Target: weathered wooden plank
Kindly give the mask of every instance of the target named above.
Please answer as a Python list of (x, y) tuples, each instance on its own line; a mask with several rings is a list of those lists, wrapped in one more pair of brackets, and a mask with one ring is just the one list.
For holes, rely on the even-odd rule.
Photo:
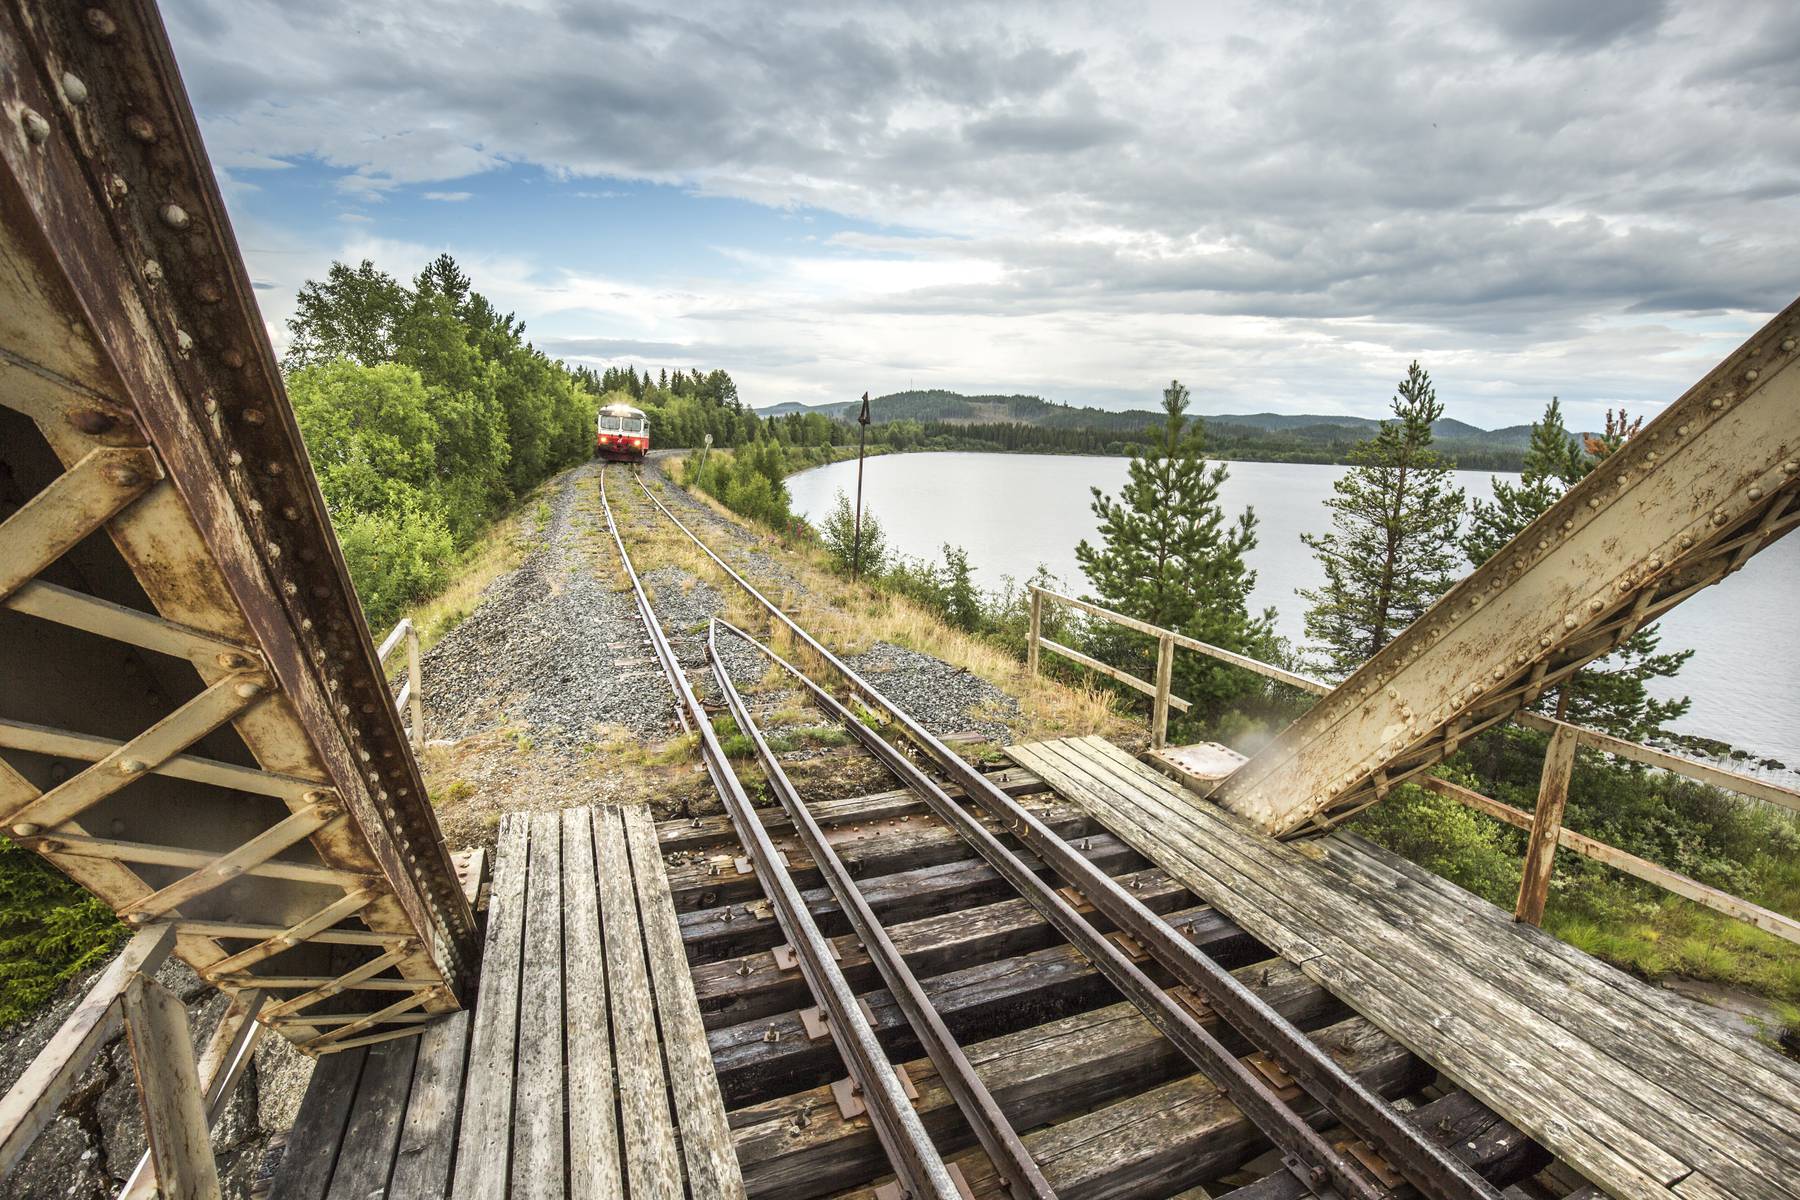
[[(975, 858), (974, 853), (961, 836), (931, 815), (916, 815), (858, 827), (841, 827), (831, 839), (840, 857), (857, 879), (870, 879), (916, 868)], [(722, 851), (711, 855), (687, 854), (665, 867), (676, 909), (683, 912), (729, 902), (761, 898), (762, 889), (754, 874), (736, 874), (733, 854)], [(1059, 799), (1034, 811), (1065, 839), (1098, 832), (1091, 817), (1077, 807)], [(795, 837), (776, 841), (786, 856), (790, 875), (802, 889), (818, 887), (822, 877)], [(1018, 845), (1008, 834), (1006, 841)]]
[[(1435, 876), (1423, 896), (1416, 895), (1419, 884), (1364, 854), (1350, 860), (1336, 835), (1317, 844), (1319, 867), (1332, 873), (1333, 882), (1428, 946), (1455, 957), (1496, 986), (1511, 986), (1518, 999), (1545, 1021), (1558, 1025), (1645, 1080), (1659, 1085), (1786, 1162), (1800, 1176), (1800, 1083), (1783, 1089), (1773, 1068), (1787, 1068), (1786, 1061), (1757, 1045), (1718, 1030), (1718, 1041), (1697, 1034), (1680, 1015), (1686, 1001), (1667, 992), (1651, 993), (1648, 1003), (1633, 991), (1615, 990), (1596, 978), (1594, 972), (1622, 974), (1590, 957), (1577, 970), (1558, 956), (1539, 953), (1535, 941), (1510, 936), (1515, 927), (1490, 906), (1483, 910), (1466, 908), (1449, 893), (1462, 891)], [(1538, 986), (1518, 987), (1520, 979), (1537, 979)]]
[[(1190, 1075), (1025, 1136), (1026, 1146), (1060, 1196), (1164, 1196), (1230, 1171), (1268, 1146), (1259, 1132), (1204, 1076)], [(1430, 1070), (1365, 1019), (1353, 1018), (1312, 1035), (1366, 1085), (1389, 1096), (1413, 1090), (1429, 1078)], [(955, 1157), (976, 1197), (1002, 1200), (1008, 1193), (980, 1151), (969, 1151)], [(844, 1193), (844, 1200), (873, 1200), (872, 1188)], [(1293, 1106), (1308, 1115), (1317, 1109), (1305, 1096)]]
[(1583, 1093), (1583, 1086), (1606, 1087), (1601, 1071), (1573, 1040), (1527, 1083), (1502, 1064), (1526, 1059), (1539, 1031), (1519, 1022), (1512, 1002), (1447, 963), (1435, 961), (1323, 888), (1297, 904), (1293, 897), (1308, 881), (1297, 851), (1249, 833), (1210, 807), (1204, 809), (1172, 796), (1152, 771), (1099, 743), (1039, 745), (1038, 767), (1056, 772), (1120, 822), (1119, 832), (1155, 847), (1173, 873), (1240, 915), (1251, 931), (1284, 938), (1298, 936), (1332, 951), (1307, 960), (1302, 967), (1474, 1093), (1557, 1151), (1596, 1165), (1626, 1193), (1654, 1198), (1690, 1168), (1616, 1116), (1616, 1101), (1603, 1107)]
[[(961, 910), (1015, 894), (1014, 889), (983, 860), (972, 858), (867, 879), (860, 886), (872, 910), (888, 925)], [(775, 945), (785, 939), (772, 914), (755, 903), (738, 903), (682, 914), (679, 918), (690, 962), (703, 963)], [(1108, 833), (1094, 833), (1073, 843), (1085, 856), (1109, 873), (1144, 865), (1143, 856)], [(828, 888), (818, 887), (802, 892), (808, 907), (824, 932), (837, 934), (849, 928)], [(1024, 854), (1022, 858), (1042, 875), (1046, 872), (1032, 855)]]
[(272, 1194), (275, 1200), (323, 1200), (329, 1187), (368, 1050), (359, 1046), (322, 1057), (316, 1065), (282, 1160)]
[[(808, 806), (822, 826), (829, 829), (851, 824), (865, 824), (924, 813), (930, 811), (911, 789), (900, 788), (856, 797), (827, 799), (811, 802)], [(664, 855), (738, 844), (736, 834), (726, 814), (715, 814), (707, 816), (663, 821), (657, 824), (658, 841)], [(988, 778), (1008, 795), (1019, 797), (1046, 792), (1047, 787), (1026, 769), (1014, 766), (990, 773)], [(792, 830), (791, 821), (777, 804), (757, 810), (770, 832)], [(962, 790), (951, 783), (944, 788), (952, 798), (962, 798)]]
[[(1433, 1139), (1470, 1164), (1491, 1183), (1502, 1189), (1539, 1171), (1552, 1160), (1548, 1153), (1467, 1093), (1459, 1091), (1422, 1105), (1407, 1116)], [(1284, 1169), (1276, 1169), (1262, 1179), (1232, 1193), (1234, 1200), (1309, 1200), (1312, 1194), (1296, 1175)], [(1188, 1192), (1174, 1200), (1189, 1200)]]
[(513, 1100), (514, 1066), (517, 1041), (530, 824), (525, 814), (512, 813), (503, 818), (490, 900), (487, 934), (471, 1040), (453, 1188), (456, 1200), (481, 1200), (504, 1193), (507, 1186)]
[(0, 1101), (0, 1180), (55, 1116), (68, 1093), (100, 1047), (118, 1027), (118, 1001), (134, 973), (153, 974), (175, 945), (176, 931), (170, 924), (160, 923), (134, 935)]
[[(1210, 847), (1238, 846), (1240, 866), (1257, 854), (1282, 864), (1290, 887), (1314, 896), (1308, 915), (1335, 907), (1334, 920), (1345, 940), (1371, 944), (1385, 937), (1397, 951), (1411, 950), (1452, 994), (1482, 994), (1487, 1046), (1495, 1056), (1529, 1046), (1535, 1062), (1554, 1063), (1557, 1078), (1569, 1078), (1589, 1112), (1600, 1106), (1677, 1163), (1716, 1163), (1712, 1173), (1746, 1195), (1781, 1195), (1782, 1182), (1800, 1163), (1800, 1124), (1789, 1119), (1794, 1101), (1745, 1107), (1743, 1083), (1719, 1072), (1713, 1055), (1687, 1059), (1670, 1055), (1665, 1018), (1631, 1023), (1569, 1003), (1567, 989), (1548, 980), (1522, 988), (1518, 961), (1508, 955), (1516, 927), (1491, 909), (1478, 927), (1466, 921), (1440, 927), (1431, 913), (1397, 909), (1392, 891), (1351, 886), (1307, 849), (1272, 844), (1211, 807), (1195, 809), (1158, 779), (1167, 796), (1165, 813), (1192, 813), (1208, 826)], [(1089, 743), (1121, 774), (1136, 764), (1107, 743)], [(1595, 961), (1590, 970), (1608, 970)]]
[(643, 807), (625, 808), (622, 814), (662, 1038), (669, 1082), (680, 1127), (680, 1140), (690, 1194), (698, 1200), (739, 1200), (746, 1192), (732, 1145), (722, 1098), (714, 1076), (705, 1031), (693, 991), (652, 824)]
[(122, 997), (123, 1012), (147, 1141), (160, 1195), (170, 1200), (220, 1200), (220, 1183), (212, 1150), (205, 1100), (198, 1078), (186, 1011), (180, 1000), (149, 976), (135, 973), (129, 980)]
[(595, 846), (601, 915), (617, 1065), (622, 1147), (628, 1181), (633, 1198), (680, 1200), (682, 1193), (674, 1128), (658, 1044), (654, 1008), (622, 819), (618, 810), (605, 808), (594, 811)]
[(387, 1195), (413, 1078), (419, 1039), (407, 1038), (370, 1046), (352, 1106), (352, 1117), (345, 1134), (327, 1196), (328, 1200), (360, 1200)]
[[(1026, 954), (939, 975), (923, 981), (926, 994), (959, 1041), (966, 1043), (1111, 1002), (1118, 993), (1072, 945), (1063, 943)], [(790, 1012), (710, 1031), (708, 1037), (716, 1071), (729, 1104), (735, 1106), (774, 1092), (822, 1084), (843, 1070), (830, 1042), (809, 1042), (797, 1013)], [(1171, 915), (1169, 923), (1222, 962), (1235, 966), (1267, 956), (1264, 949), (1208, 907)], [(898, 1008), (884, 988), (863, 993), (872, 1014), (872, 1025), (891, 1054), (917, 1054), (919, 1044)], [(1152, 979), (1167, 983), (1166, 973), (1154, 966), (1146, 968)]]
[(568, 1074), (568, 1164), (570, 1193), (575, 1196), (612, 1196), (625, 1194), (615, 1108), (609, 1008), (597, 886), (592, 811), (584, 808), (562, 812), (566, 1029), (566, 1058)]
[[(964, 1045), (971, 1062), (1017, 1128), (1030, 1128), (1067, 1117), (1188, 1073), (1192, 1066), (1130, 1003), (1121, 1002)], [(852, 1186), (883, 1171), (885, 1159), (865, 1120), (841, 1118), (824, 1085), (736, 1110), (732, 1114), (738, 1155), (754, 1193), (787, 1196)], [(1239, 977), (1297, 1025), (1309, 1029), (1348, 1015), (1339, 1002), (1289, 964), (1273, 960), (1238, 970)], [(974, 1144), (973, 1137), (927, 1059), (906, 1064), (921, 1094), (915, 1105), (935, 1143), (948, 1152)]]
[(1525, 969), (1549, 985), (1534, 992), (1541, 1013), (1580, 1031), (1598, 1046), (1640, 1031), (1664, 1052), (1644, 1056), (1641, 1069), (1710, 1088), (1720, 1114), (1732, 1107), (1776, 1131), (1779, 1144), (1800, 1148), (1800, 1066), (1727, 1025), (1708, 1009), (1669, 991), (1655, 988), (1536, 928), (1495, 924), (1492, 905), (1429, 871), (1344, 830), (1316, 842), (1320, 862), (1374, 901), (1407, 889), (1426, 889), (1430, 901), (1408, 903), (1426, 936), (1460, 937), (1478, 920), (1488, 933), (1510, 938), (1495, 964), (1484, 958), (1477, 965), (1513, 980)]
[(1554, 731), (1547, 746), (1541, 774), (1540, 788), (1533, 817), (1515, 910), (1516, 919), (1534, 925), (1541, 925), (1553, 873), (1557, 846), (1568, 799), (1577, 742), (1574, 727), (1562, 726)]
[[(1012, 899), (896, 924), (883, 923), (911, 969), (922, 978), (1043, 948), (1061, 941), (1061, 937), (1027, 901)], [(689, 970), (707, 1027), (716, 1028), (807, 1006), (812, 1002), (798, 970), (779, 970), (771, 952), (762, 951), (693, 967)], [(1183, 905), (1191, 894), (1159, 868), (1150, 868), (1117, 877), (1141, 903), (1157, 913), (1168, 913)], [(832, 938), (844, 976), (859, 992), (880, 986), (879, 975), (852, 932)], [(1112, 927), (1101, 914), (1093, 914), (1096, 925), (1106, 930)]]
[(530, 815), (530, 843), (519, 1008), (519, 1040), (516, 1058), (512, 1128), (511, 1195), (526, 1200), (560, 1200), (564, 1193), (565, 1141), (563, 1031), (563, 988), (561, 820), (557, 812), (543, 811)]
[(473, 1015), (465, 1009), (439, 1020), (424, 1032), (418, 1042), (414, 1075), (386, 1200), (434, 1200), (448, 1194)]

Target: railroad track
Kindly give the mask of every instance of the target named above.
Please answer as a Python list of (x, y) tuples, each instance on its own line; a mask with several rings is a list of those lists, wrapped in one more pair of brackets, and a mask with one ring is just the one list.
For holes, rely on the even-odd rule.
[[(599, 484), (606, 521), (684, 729), (695, 731), (726, 817), (665, 822), (660, 831), (693, 975), (747, 1183), (753, 1195), (914, 1197), (1100, 1195), (1387, 1196), (1488, 1197), (1546, 1160), (1529, 1141), (1194, 897), (1023, 771), (979, 772), (851, 670), (702, 540), (625, 467), (607, 467)], [(761, 779), (747, 786), (722, 746), (695, 685), (702, 671), (682, 664), (633, 563), (629, 543), (655, 523), (680, 531), (752, 605), (751, 630), (715, 618), (706, 632), (706, 667), (717, 701), (753, 746)], [(804, 802), (727, 665), (726, 646), (750, 646), (792, 688), (840, 723), (893, 776), (894, 791)], [(768, 647), (778, 628), (809, 658), (810, 676)], [(891, 742), (862, 718), (872, 711), (899, 737)]]

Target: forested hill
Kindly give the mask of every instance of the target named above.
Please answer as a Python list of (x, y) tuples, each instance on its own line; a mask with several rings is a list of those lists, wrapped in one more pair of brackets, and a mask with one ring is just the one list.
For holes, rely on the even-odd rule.
[[(1031, 395), (967, 395), (941, 390), (914, 390), (873, 398), (870, 419), (877, 425), (916, 424), (951, 441), (991, 444), (998, 449), (1085, 453), (1125, 453), (1162, 419), (1161, 414), (1140, 410), (1115, 411), (1059, 404)], [(1221, 457), (1269, 461), (1341, 462), (1356, 443), (1376, 431), (1378, 419), (1343, 415), (1257, 414), (1203, 415), (1209, 447)], [(1519, 466), (1529, 439), (1529, 425), (1489, 430), (1446, 417), (1432, 425), (1439, 449), (1465, 469), (1512, 470)], [(764, 417), (814, 412), (838, 420), (854, 420), (859, 403), (851, 402), (809, 406), (790, 402), (757, 411)]]

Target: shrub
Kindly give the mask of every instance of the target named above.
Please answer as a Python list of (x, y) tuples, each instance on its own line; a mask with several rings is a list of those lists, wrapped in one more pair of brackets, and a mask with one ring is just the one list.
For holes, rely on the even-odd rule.
[[(846, 574), (851, 570), (856, 537), (856, 515), (846, 494), (840, 490), (836, 495), (834, 507), (821, 523), (819, 530), (821, 542), (837, 569)], [(865, 507), (862, 516), (860, 559), (861, 573), (872, 578), (881, 575), (887, 563), (886, 539), (881, 523), (872, 510)]]

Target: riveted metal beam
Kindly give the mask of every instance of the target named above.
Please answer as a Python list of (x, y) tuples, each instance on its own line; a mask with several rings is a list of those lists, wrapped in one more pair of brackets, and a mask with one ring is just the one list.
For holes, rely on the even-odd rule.
[(1800, 301), (1796, 301), (1615, 452), (1495, 555), (1217, 787), (1211, 797), (1277, 835), (1333, 823), (1378, 799), (1378, 775), (1387, 786), (1427, 770), (1473, 733), (1506, 718), (1688, 597), (1719, 582), (1800, 522), (1793, 505), (1800, 486), (1800, 369), (1794, 366), (1800, 331)]

